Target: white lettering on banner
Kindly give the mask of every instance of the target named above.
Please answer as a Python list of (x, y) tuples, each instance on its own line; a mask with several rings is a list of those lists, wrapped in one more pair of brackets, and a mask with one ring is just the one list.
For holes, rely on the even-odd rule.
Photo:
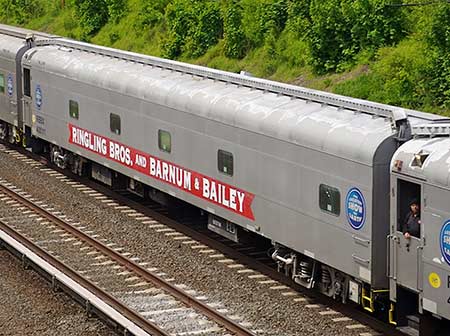
[(254, 221), (254, 216), (251, 207), (254, 198), (253, 194), (239, 189), (204, 175), (150, 155), (133, 148), (117, 142), (113, 140), (69, 124), (69, 143), (73, 144), (102, 156), (162, 182), (169, 184), (177, 188), (222, 207)]
[[(202, 191), (202, 196), (213, 201), (221, 204), (226, 207), (243, 212), (244, 203), (245, 197), (245, 193), (242, 192), (233, 188), (228, 188), (229, 190), (227, 193), (227, 188), (223, 185), (210, 180), (206, 178), (203, 178)], [(236, 194), (237, 196), (238, 204), (236, 204)]]
[(158, 179), (169, 183), (189, 191), (191, 190), (191, 172), (185, 170), (170, 164), (171, 163), (162, 162), (158, 159), (150, 157), (150, 175)]
[(147, 161), (146, 157), (142, 156), (143, 155), (136, 154), (135, 159), (135, 163), (139, 166), (145, 168), (147, 165)]
[(80, 146), (103, 155), (106, 155), (107, 149), (106, 143), (106, 139), (96, 135), (93, 135), (89, 132), (75, 128), (72, 128), (72, 138), (74, 143), (80, 145)]
[(110, 141), (110, 149), (109, 154), (110, 158), (116, 161), (118, 161), (127, 165), (131, 165), (132, 166), (133, 164), (131, 160), (131, 156), (130, 149), (122, 145)]

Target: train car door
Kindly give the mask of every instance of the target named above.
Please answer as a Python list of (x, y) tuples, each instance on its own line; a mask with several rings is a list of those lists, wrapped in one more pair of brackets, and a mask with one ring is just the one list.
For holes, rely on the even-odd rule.
[[(420, 210), (422, 202), (422, 188), (420, 184), (402, 179), (398, 178), (395, 184), (393, 205), (392, 209), (393, 213), (393, 217), (396, 223), (392, 223), (390, 239), (391, 266), (392, 276), (397, 284), (413, 292), (418, 293), (421, 287), (421, 273), (419, 269), (421, 264), (423, 247), (422, 241), (423, 233), (422, 226), (420, 220)], [(404, 232), (407, 220), (414, 221), (419, 225), (418, 231), (410, 233), (411, 237), (406, 239)], [(414, 219), (411, 218), (412, 214), (411, 205), (412, 202), (417, 202), (419, 214), (414, 214)]]
[(31, 86), (31, 76), (30, 69), (24, 67), (23, 70), (23, 119), (24, 123), (28, 125), (32, 125), (32, 107)]

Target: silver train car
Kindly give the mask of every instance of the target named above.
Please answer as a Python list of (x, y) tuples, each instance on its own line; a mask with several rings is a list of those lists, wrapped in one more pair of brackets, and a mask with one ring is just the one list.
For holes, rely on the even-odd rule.
[[(24, 29), (7, 26), (0, 24), (0, 116), (0, 139), (7, 139), (12, 143), (17, 143), (26, 138), (22, 136), (24, 128), (22, 96), (23, 96), (23, 78), (29, 76), (29, 73), (22, 73), (22, 57), (25, 52), (31, 48), (32, 42), (42, 39), (55, 38), (56, 36)], [(30, 131), (27, 136), (31, 136)]]
[[(388, 238), (389, 260), (388, 276), (390, 280), (390, 297), (402, 311), (399, 322), (405, 325), (407, 317), (412, 315), (417, 305), (420, 312), (424, 314), (430, 314), (450, 320), (450, 137), (450, 124), (419, 125), (412, 128), (414, 138), (401, 146), (396, 152), (392, 160), (391, 169), (391, 226)], [(417, 197), (421, 206), (421, 218), (420, 232), (409, 240), (405, 238), (398, 224), (404, 215), (405, 200), (412, 196)], [(436, 323), (430, 319), (425, 321), (431, 327), (427, 330), (430, 335)]]
[[(445, 126), (450, 121), (439, 116), (340, 96), (269, 81), (93, 45), (53, 36), (18, 36), (13, 27), (0, 26), (0, 77), (12, 75), (21, 86), (12, 91), (15, 99), (22, 104), (12, 120), (9, 88), (0, 93), (0, 117), (5, 139), (21, 143), (35, 151), (47, 151), (55, 164), (79, 174), (87, 174), (108, 185), (123, 184), (136, 193), (164, 203), (175, 197), (208, 212), (210, 229), (236, 242), (248, 233), (264, 237), (274, 243), (270, 253), (280, 269), (296, 282), (342, 301), (353, 301), (372, 313), (386, 312), (390, 321), (401, 327), (410, 324), (411, 317), (419, 319), (421, 334), (428, 335), (437, 318), (449, 319), (447, 298), (438, 290), (445, 291), (450, 273), (450, 239), (448, 177), (450, 162), (443, 153), (450, 134)], [(411, 197), (421, 197), (424, 235), (410, 240), (407, 250), (400, 224)]]

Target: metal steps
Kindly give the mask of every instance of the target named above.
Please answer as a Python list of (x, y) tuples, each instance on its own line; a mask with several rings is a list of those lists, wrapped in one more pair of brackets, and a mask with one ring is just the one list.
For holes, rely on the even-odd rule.
[(399, 327), (398, 330), (406, 334), (407, 335), (414, 336), (418, 336), (420, 335), (419, 331), (420, 325), (420, 317), (417, 315), (410, 315), (406, 316), (407, 321), (407, 325), (402, 327)]

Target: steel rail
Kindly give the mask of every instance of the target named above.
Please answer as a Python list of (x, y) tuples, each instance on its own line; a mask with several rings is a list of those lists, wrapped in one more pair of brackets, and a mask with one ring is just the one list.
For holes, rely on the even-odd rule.
[[(21, 244), (52, 266), (69, 277), (97, 297), (117, 311), (140, 328), (151, 335), (164, 336), (169, 336), (171, 335), (147, 320), (136, 312), (130, 309), (112, 296), (104, 291), (69, 267), (65, 265), (22, 235), (11, 228), (1, 220), (0, 222), (0, 229)], [(3, 188), (0, 189), (4, 192)]]
[[(97, 191), (123, 205), (124, 204), (146, 216), (151, 217), (158, 222), (167, 226), (201, 243), (210, 247), (248, 267), (253, 269), (279, 282), (329, 308), (333, 309), (362, 323), (385, 335), (394, 336), (404, 336), (406, 335), (392, 326), (358, 309), (358, 306), (347, 303), (342, 303), (315, 291), (309, 290), (296, 283), (290, 278), (279, 272), (274, 268), (254, 258), (239, 251), (228, 245), (177, 221), (157, 211), (130, 199), (94, 181), (87, 178), (83, 178), (61, 169), (45, 161), (47, 166)], [(24, 154), (31, 156), (35, 155), (25, 151), (20, 151)]]
[[(74, 236), (92, 246), (105, 255), (119, 263), (145, 280), (153, 283), (169, 293), (188, 306), (196, 309), (206, 316), (226, 329), (234, 333), (238, 336), (256, 336), (256, 334), (227, 317), (173, 285), (154, 274), (148, 271), (132, 261), (106, 246), (97, 240), (80, 231), (56, 216), (46, 211), (38, 205), (16, 193), (3, 185), (0, 184), (0, 191), (21, 203), (65, 230)], [(146, 321), (150, 328), (155, 327), (155, 332), (159, 335), (165, 336), (170, 334), (167, 334), (162, 331), (156, 326)]]
[(167, 226), (211, 248), (216, 250), (230, 258), (237, 260), (241, 263), (267, 276), (272, 279), (277, 281), (329, 308), (333, 309), (362, 323), (385, 335), (394, 336), (404, 336), (406, 335), (392, 326), (358, 309), (358, 307), (352, 304), (339, 302), (318, 292), (306, 289), (272, 267), (251, 257), (237, 250), (232, 247), (209, 236), (177, 221), (157, 211), (130, 199), (113, 190), (90, 179), (81, 177), (65, 170), (60, 169), (54, 165), (34, 154), (21, 150), (20, 152), (30, 157), (37, 158), (47, 166), (69, 177), (74, 180), (91, 188), (123, 205), (126, 205), (146, 216), (151, 217), (158, 222)]
[(281, 283), (331, 309), (338, 311), (343, 314), (352, 318), (359, 322), (367, 325), (384, 335), (397, 336), (404, 336), (406, 335), (394, 327), (358, 309), (358, 307), (348, 303), (344, 304), (326, 296), (314, 291), (306, 289), (272, 267), (244, 254), (225, 244), (171, 218), (138, 202), (132, 200), (88, 178), (78, 176), (69, 171), (60, 169), (43, 157), (32, 153), (24, 149), (15, 147), (1, 141), (7, 147), (35, 160), (52, 169), (109, 197), (119, 203), (127, 205), (133, 209), (145, 215), (153, 218), (157, 221), (199, 242), (217, 250), (221, 253), (235, 259), (253, 269)]
[(285, 285), (324, 306), (333, 309), (362, 323), (385, 335), (394, 336), (404, 336), (406, 335), (392, 326), (362, 311), (358, 310), (358, 306), (347, 303), (342, 303), (315, 291), (307, 289), (296, 283), (289, 277), (278, 271), (274, 268), (247, 255), (222, 242), (177, 221), (159, 212), (137, 202), (129, 199), (122, 195), (104, 186), (86, 178), (82, 178), (57, 168), (54, 166), (50, 166), (54, 169), (69, 176), (73, 179), (113, 199), (120, 204), (124, 204), (146, 216), (152, 217), (156, 221), (169, 227), (213, 249), (215, 249), (228, 257), (236, 260), (247, 267), (255, 270)]

